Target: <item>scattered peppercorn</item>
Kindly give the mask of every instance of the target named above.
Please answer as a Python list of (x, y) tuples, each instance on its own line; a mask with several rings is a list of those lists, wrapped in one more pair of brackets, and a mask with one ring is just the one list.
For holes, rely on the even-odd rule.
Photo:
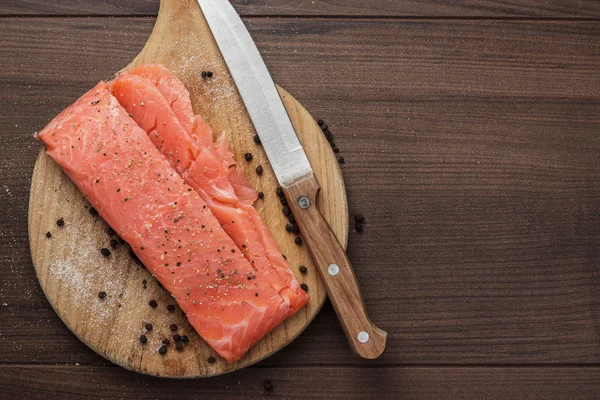
[(96, 216), (98, 215), (98, 211), (93, 207), (90, 207), (89, 212), (92, 216)]
[(202, 71), (201, 73), (201, 77), (204, 78), (208, 77), (207, 76), (207, 72), (206, 71)]
[(364, 216), (360, 214), (356, 214), (354, 218), (357, 223), (364, 223), (365, 218), (364, 217)]
[(150, 323), (146, 323), (145, 325), (145, 329), (148, 331), (152, 331), (153, 329), (153, 325)]
[(263, 383), (263, 387), (265, 390), (265, 391), (269, 392), (273, 391), (274, 387), (274, 386), (271, 380), (265, 380)]
[(114, 249), (118, 247), (119, 244), (117, 240), (115, 239), (111, 239), (110, 242), (110, 247)]
[(170, 312), (174, 312), (175, 310), (175, 306), (171, 304), (170, 303), (167, 307), (167, 310)]
[(208, 362), (208, 363), (212, 364), (216, 362), (216, 359), (214, 357), (210, 356), (210, 358), (209, 356), (207, 360)]
[(189, 337), (187, 335), (183, 335), (181, 338), (182, 342), (184, 343), (188, 343), (189, 341)]
[(149, 302), (149, 306), (153, 308), (155, 308), (159, 305), (158, 304), (156, 300), (150, 300)]
[(178, 328), (176, 324), (171, 324), (169, 328), (170, 328), (170, 330), (174, 332), (178, 330)]
[(142, 344), (145, 345), (148, 341), (147, 337), (146, 336), (142, 334), (139, 339)]
[(45, 236), (48, 238), (51, 238), (52, 235), (51, 232), (47, 231), (49, 232), (46, 232)]
[(285, 197), (281, 197), (279, 198), (282, 205), (288, 205), (287, 199)]
[(184, 348), (183, 343), (179, 342), (178, 341), (175, 345), (175, 349), (178, 351), (182, 351)]
[(159, 354), (163, 355), (167, 353), (168, 347), (164, 345), (159, 348)]
[(324, 123), (325, 122), (321, 119), (320, 118), (317, 122), (319, 126), (322, 126)]
[(299, 229), (297, 225), (292, 225), (291, 228), (290, 232), (295, 233), (299, 233)]
[(288, 219), (290, 223), (294, 224), (296, 222), (294, 217), (293, 214), (290, 213), (288, 216)]
[(339, 157), (338, 159), (338, 163), (340, 164), (344, 164), (345, 162), (344, 157)]
[(278, 197), (282, 197), (284, 196), (283, 189), (280, 187), (279, 186), (276, 190), (276, 193)]
[(257, 166), (255, 170), (258, 175), (261, 175), (263, 172), (263, 168), (260, 164), (259, 166)]
[(308, 285), (304, 283), (303, 283), (300, 285), (302, 289), (306, 292), (308, 292)]
[(339, 151), (339, 148), (336, 146), (333, 147), (333, 152), (335, 153), (339, 153), (340, 149)]
[(248, 160), (248, 162), (252, 160), (253, 159), (253, 155), (252, 154), (248, 152), (249, 153), (245, 153), (244, 157), (247, 162)]
[(116, 233), (110, 226), (108, 229), (107, 227), (106, 233), (111, 236), (116, 234)]
[(362, 233), (364, 228), (363, 225), (364, 224), (358, 223), (355, 224), (355, 229), (358, 233)]
[(328, 125), (324, 123), (325, 124), (321, 124), (320, 126), (323, 131), (327, 131), (329, 129)]
[(292, 225), (288, 223), (287, 225), (286, 223), (286, 228), (285, 226), (287, 232), (292, 232)]
[(61, 227), (64, 226), (65, 223), (63, 218), (61, 218), (56, 221), (57, 226)]
[(282, 211), (286, 216), (291, 214), (291, 211), (289, 207), (288, 206), (284, 206), (282, 209)]
[(106, 257), (110, 256), (111, 253), (109, 249), (107, 248), (102, 248), (100, 251), (103, 256)]
[(179, 334), (175, 334), (173, 335), (173, 339), (176, 343), (177, 342), (181, 341), (181, 336)]
[(295, 244), (300, 245), (302, 245), (302, 238), (300, 237), (296, 237), (294, 241), (295, 241)]
[(258, 198), (263, 199), (264, 199), (264, 194), (261, 190), (261, 192), (258, 192)]
[(261, 143), (261, 142), (260, 138), (258, 134), (254, 134), (253, 139), (255, 143), (260, 145)]
[(102, 299), (106, 298), (107, 294), (105, 291), (101, 291), (98, 293), (98, 297), (101, 299)]
[(207, 71), (207, 77), (210, 78), (213, 76), (213, 72), (211, 71)]
[(162, 341), (162, 344), (166, 346), (170, 345), (170, 340), (168, 338), (164, 338)]
[(301, 273), (302, 274), (306, 274), (307, 272), (307, 267), (305, 266), (301, 266), (300, 265), (299, 270)]

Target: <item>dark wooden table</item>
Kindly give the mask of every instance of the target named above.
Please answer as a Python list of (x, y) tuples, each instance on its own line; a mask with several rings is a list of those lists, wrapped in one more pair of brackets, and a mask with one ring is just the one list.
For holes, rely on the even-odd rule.
[(114, 366), (87, 348), (61, 323), (41, 292), (30, 260), (27, 232), (27, 207), (32, 167), (40, 146), (31, 135), (96, 82), (126, 65), (143, 45), (152, 28), (158, 0), (77, 1), (3, 0), (0, 5), (0, 394), (1, 399), (142, 398), (193, 399), (260, 398), (266, 395), (288, 399), (583, 398), (600, 398), (600, 2), (592, 0), (509, 1), (357, 0), (237, 0), (232, 2), (244, 18), (276, 81), (300, 100), (315, 117), (326, 119), (341, 151), (351, 214), (362, 213), (366, 218), (364, 233), (350, 232), (349, 249), (372, 319), (389, 333), (389, 350), (378, 360), (365, 363), (352, 355), (329, 303), (296, 342), (258, 365), (219, 378), (185, 381), (150, 378)]

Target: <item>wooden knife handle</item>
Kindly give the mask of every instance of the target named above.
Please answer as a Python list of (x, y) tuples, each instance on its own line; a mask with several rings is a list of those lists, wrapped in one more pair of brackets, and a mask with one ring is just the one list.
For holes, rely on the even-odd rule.
[(316, 265), (327, 292), (353, 351), (358, 355), (367, 359), (374, 359), (380, 356), (386, 348), (387, 333), (374, 325), (367, 315), (363, 299), (351, 264), (343, 248), (317, 207), (317, 197), (320, 187), (316, 179), (312, 176), (283, 189), (286, 197), (302, 236), (304, 242), (307, 246)]

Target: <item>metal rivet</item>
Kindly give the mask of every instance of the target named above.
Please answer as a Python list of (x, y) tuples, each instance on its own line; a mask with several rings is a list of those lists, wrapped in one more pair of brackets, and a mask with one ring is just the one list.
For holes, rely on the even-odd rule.
[(339, 268), (337, 264), (332, 264), (328, 266), (328, 273), (333, 276), (337, 275), (339, 272)]
[(305, 196), (301, 196), (298, 200), (298, 204), (302, 209), (306, 209), (310, 207), (311, 202), (309, 198)]
[(360, 331), (357, 336), (357, 338), (360, 343), (364, 343), (368, 342), (369, 338), (369, 334), (368, 333), (364, 331)]

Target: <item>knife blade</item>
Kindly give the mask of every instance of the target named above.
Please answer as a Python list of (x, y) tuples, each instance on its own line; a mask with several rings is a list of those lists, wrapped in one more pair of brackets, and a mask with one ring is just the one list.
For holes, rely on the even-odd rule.
[(312, 169), (269, 72), (251, 36), (235, 10), (227, 0), (197, 0), (234, 81), (277, 178), (282, 188), (315, 264), (350, 344), (355, 353), (362, 357), (371, 359), (379, 357), (385, 349), (388, 334), (375, 326), (367, 315), (363, 299), (351, 264), (341, 244), (316, 206), (318, 193), (320, 188)]

